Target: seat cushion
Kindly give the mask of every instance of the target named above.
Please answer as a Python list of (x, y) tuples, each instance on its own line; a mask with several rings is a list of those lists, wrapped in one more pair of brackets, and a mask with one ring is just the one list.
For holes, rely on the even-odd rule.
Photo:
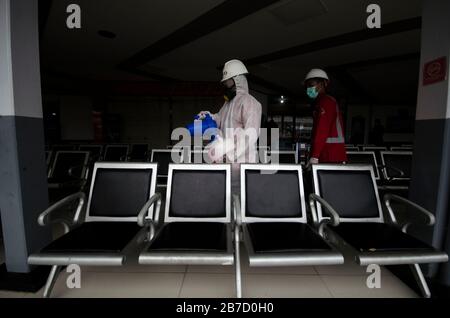
[(382, 223), (341, 223), (340, 225), (331, 229), (339, 235), (349, 244), (358, 250), (362, 252), (389, 251), (419, 249), (433, 249), (433, 248), (419, 240), (409, 235), (404, 233), (394, 225)]
[(161, 231), (149, 247), (148, 251), (155, 250), (165, 250), (169, 251), (178, 250), (211, 251), (226, 251), (227, 247), (226, 232), (226, 225), (222, 223), (198, 222), (199, 223), (189, 222), (173, 222), (165, 224)]
[(249, 223), (247, 225), (255, 253), (276, 253), (291, 252), (314, 251), (330, 250), (330, 248), (319, 235), (310, 228), (307, 224), (299, 223)]
[(41, 251), (45, 253), (117, 253), (123, 250), (126, 246), (141, 229), (135, 222), (88, 222), (81, 225), (81, 226), (73, 230), (54, 241)]

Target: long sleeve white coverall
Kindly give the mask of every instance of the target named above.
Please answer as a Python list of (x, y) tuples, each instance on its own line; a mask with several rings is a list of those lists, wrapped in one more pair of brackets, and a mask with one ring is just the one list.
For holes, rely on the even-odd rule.
[(258, 163), (258, 154), (256, 146), (260, 131), (262, 110), (262, 106), (254, 97), (249, 94), (248, 82), (244, 74), (233, 77), (236, 87), (236, 96), (231, 100), (226, 102), (217, 114), (211, 115), (217, 124), (222, 136), (225, 147), (225, 154), (228, 161), (232, 163), (232, 194), (239, 194), (240, 184), (240, 163)]

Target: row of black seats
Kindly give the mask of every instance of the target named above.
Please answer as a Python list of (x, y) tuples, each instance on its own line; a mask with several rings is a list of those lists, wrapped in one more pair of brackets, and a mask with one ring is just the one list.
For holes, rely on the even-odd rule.
[[(376, 180), (380, 190), (399, 191), (404, 194), (409, 188), (411, 177), (412, 155), (412, 151), (389, 151), (384, 148), (374, 150), (356, 151), (347, 151), (348, 164), (369, 164), (373, 166)], [(296, 164), (300, 163), (305, 164), (298, 157), (297, 151), (283, 150), (278, 151), (274, 150), (270, 150), (265, 152), (263, 163), (269, 163), (275, 159), (273, 154), (276, 154), (279, 163), (286, 164)]]
[[(47, 146), (46, 155), (47, 165), (51, 166), (55, 158), (58, 151), (84, 151), (89, 152), (90, 156), (96, 161), (133, 161), (144, 162), (150, 160), (150, 156), (151, 152), (148, 144), (108, 144), (104, 145), (98, 144), (82, 144), (80, 145), (70, 144), (60, 145)], [(373, 151), (377, 152), (382, 151), (412, 151), (412, 146), (405, 145), (401, 146), (385, 147), (381, 147), (369, 145), (359, 145), (355, 146), (351, 145), (346, 145), (347, 151)], [(264, 149), (270, 150), (270, 147), (257, 147), (266, 150)], [(167, 146), (168, 149), (173, 146)]]
[(64, 144), (62, 145), (54, 145), (46, 147), (46, 155), (47, 165), (51, 167), (56, 157), (58, 152), (63, 151), (67, 152), (70, 151), (77, 151), (88, 152), (92, 160), (97, 161), (139, 161), (137, 162), (148, 161), (150, 148), (148, 144), (104, 144), (106, 145), (98, 144)]
[[(400, 188), (407, 188), (410, 178), (412, 156), (412, 152), (398, 151), (348, 151), (348, 163), (355, 163), (372, 164), (374, 168), (376, 179), (380, 186), (387, 187), (391, 189), (395, 187)], [(85, 184), (94, 163), (100, 158), (87, 151), (60, 150), (56, 152), (53, 163), (48, 170), (48, 175), (50, 187), (60, 187), (63, 185), (73, 185), (79, 183)], [(182, 162), (189, 163), (206, 163), (207, 154), (201, 149), (190, 150), (189, 153), (175, 149), (153, 149), (149, 158), (150, 162), (156, 162), (160, 163), (159, 176), (158, 184), (162, 185), (166, 184), (168, 164), (172, 162), (178, 163)], [(296, 164), (300, 163), (297, 151), (279, 150), (259, 149), (261, 161), (261, 163), (273, 163), (275, 159), (275, 154), (277, 157), (277, 162), (285, 164)], [(178, 161), (172, 159), (173, 152), (179, 152)]]
[(372, 150), (368, 150), (364, 151), (347, 151), (348, 164), (371, 164), (374, 170), (376, 180), (380, 190), (399, 190), (408, 191), (411, 178), (412, 162), (413, 153), (410, 151), (388, 151), (380, 150), (376, 151)]
[(396, 151), (411, 151), (413, 150), (413, 146), (408, 144), (397, 145), (393, 146), (385, 146), (367, 145), (357, 144), (359, 145), (346, 144), (345, 147), (348, 151), (389, 151), (387, 150)]
[[(98, 152), (86, 151), (85, 147), (102, 147), (98, 145), (90, 145), (88, 146), (80, 146), (78, 150), (62, 150), (58, 148), (54, 148), (55, 153), (51, 164), (48, 168), (48, 181), (50, 188), (72, 187), (77, 187), (81, 188), (85, 185), (91, 175), (92, 168), (94, 163), (99, 161), (110, 162), (132, 161), (135, 162), (155, 162), (159, 163), (158, 178), (158, 186), (165, 186), (167, 182), (168, 163), (207, 163), (207, 156), (206, 152), (202, 147), (189, 150), (177, 148), (157, 149), (153, 149), (148, 153), (149, 157), (139, 161), (137, 160), (122, 160), (127, 152), (126, 146), (112, 145), (108, 145), (104, 157), (99, 157)], [(275, 151), (279, 153), (281, 163), (291, 163), (297, 163), (296, 159), (292, 162), (290, 157), (293, 151)], [(266, 148), (260, 148), (261, 157), (266, 158), (270, 151)], [(119, 156), (110, 156), (110, 149), (114, 149), (116, 155), (120, 148), (122, 152)], [(176, 157), (172, 156), (175, 152)]]
[[(53, 222), (66, 222), (66, 233), (39, 251), (29, 256), (29, 263), (35, 265), (51, 265), (52, 269), (46, 285), (44, 296), (48, 298), (61, 267), (73, 264), (95, 266), (122, 266), (128, 256), (138, 254), (138, 263), (142, 265), (168, 264), (187, 265), (226, 265), (235, 267), (237, 296), (242, 297), (239, 247), (242, 240), (248, 252), (250, 266), (294, 266), (344, 264), (343, 251), (351, 252), (359, 266), (376, 265), (410, 264), (424, 296), (429, 297), (430, 293), (418, 264), (449, 261), (447, 254), (414, 238), (406, 233), (410, 220), (400, 224), (396, 218), (390, 202), (397, 201), (411, 208), (411, 212), (423, 216), (426, 220), (425, 224), (434, 225), (434, 215), (411, 202), (398, 196), (386, 195), (383, 200), (388, 214), (383, 213), (372, 165), (314, 165), (312, 169), (313, 190), (309, 195), (305, 195), (302, 166), (296, 165), (241, 164), (241, 195), (231, 195), (231, 167), (227, 164), (169, 164), (165, 208), (161, 210), (162, 198), (156, 191), (158, 168), (157, 163), (115, 163), (97, 162), (94, 168), (91, 186), (88, 197), (82, 192), (71, 195), (50, 207), (39, 216), (38, 223), (44, 227)], [(63, 221), (58, 214), (58, 208), (78, 201), (71, 222)]]
[[(139, 143), (135, 144), (79, 144), (81, 145), (73, 144), (46, 146), (46, 159), (48, 167), (51, 167), (57, 157), (58, 152), (62, 152), (80, 151), (89, 153), (91, 160), (96, 161), (121, 162), (147, 162), (151, 160), (153, 150), (160, 151), (164, 149), (155, 149), (151, 150), (149, 144)], [(198, 147), (193, 146), (191, 150), (201, 150), (205, 147)], [(167, 146), (167, 149), (172, 149), (173, 146)]]

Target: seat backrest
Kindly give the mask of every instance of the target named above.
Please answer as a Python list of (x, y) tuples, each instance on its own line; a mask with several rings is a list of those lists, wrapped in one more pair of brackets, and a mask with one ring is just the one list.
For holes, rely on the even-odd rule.
[(91, 160), (93, 160), (98, 161), (100, 158), (102, 153), (103, 147), (102, 145), (80, 145), (79, 148), (80, 151), (86, 151), (90, 152)]
[[(158, 163), (158, 176), (165, 177), (169, 176), (168, 175), (168, 170), (169, 164), (174, 163), (179, 163), (183, 162), (183, 152), (182, 150), (170, 149), (153, 149), (152, 151), (151, 158), (151, 162), (155, 162)], [(177, 151), (177, 155), (180, 156), (180, 162), (174, 162), (172, 158), (172, 153)]]
[(47, 168), (49, 167), (51, 161), (50, 161), (52, 157), (52, 151), (50, 150), (46, 150), (45, 152), (45, 156)]
[(409, 146), (394, 146), (389, 149), (392, 151), (406, 151), (408, 152), (413, 150), (413, 148)]
[(104, 157), (104, 161), (116, 162), (121, 161), (125, 161), (128, 153), (129, 147), (128, 145), (107, 145), (105, 151)]
[(131, 160), (136, 160), (145, 161), (147, 156), (148, 150), (148, 144), (132, 144), (131, 148), (130, 155), (129, 154)]
[[(349, 164), (345, 165), (329, 164), (313, 165), (313, 170), (314, 192), (328, 202), (336, 211), (339, 214), (341, 222), (383, 222), (384, 220), (381, 208), (378, 191), (375, 179), (372, 165), (355, 165)], [(319, 221), (330, 216), (318, 204), (317, 209)]]
[[(385, 168), (383, 170), (386, 179), (401, 180), (410, 180), (411, 176), (412, 156), (412, 151), (385, 151), (381, 153), (382, 163)], [(403, 172), (403, 175), (399, 172)]]
[(306, 223), (307, 219), (305, 211), (305, 204), (302, 169), (300, 165), (284, 165), (280, 164), (276, 165), (254, 164), (241, 164), (241, 218), (243, 222), (301, 222)]
[(366, 146), (368, 147), (363, 147), (363, 151), (371, 151), (375, 153), (376, 158), (378, 162), (381, 162), (381, 152), (383, 151), (387, 151), (387, 149), (386, 147), (370, 146)]
[(230, 222), (231, 210), (231, 166), (227, 164), (169, 164), (169, 175), (166, 195), (165, 216), (165, 222), (174, 222), (178, 221), (189, 222)]
[(58, 151), (55, 156), (52, 168), (50, 172), (50, 178), (66, 180), (80, 179), (85, 178), (87, 165), (89, 158), (89, 152), (81, 151)]
[(369, 145), (361, 144), (357, 144), (356, 147), (360, 148), (358, 149), (362, 151), (364, 147), (372, 146), (376, 146), (374, 145)]
[(386, 151), (387, 149), (387, 147), (371, 146), (366, 146), (361, 150), (366, 151)]
[(69, 144), (65, 145), (55, 145), (51, 146), (51, 150), (55, 153), (59, 151), (72, 151), (76, 149), (76, 146), (74, 145)]
[(75, 145), (65, 144), (61, 144), (63, 145), (52, 145), (49, 150), (51, 150), (50, 164), (52, 165), (56, 157), (56, 153), (60, 151), (72, 151), (76, 150), (76, 149)]
[(348, 151), (347, 154), (347, 163), (350, 164), (368, 164), (372, 165), (374, 172), (376, 180), (380, 180), (380, 175), (378, 167), (378, 162), (374, 152), (372, 151)]
[(189, 157), (190, 162), (188, 163), (210, 163), (206, 160), (208, 157), (208, 151), (204, 150), (193, 150), (189, 152), (190, 158)]
[[(264, 163), (272, 163), (279, 164), (277, 163), (284, 164), (297, 164), (298, 162), (298, 158), (296, 151), (282, 150), (274, 150), (270, 151), (266, 151), (265, 154), (265, 159)], [(278, 162), (274, 162), (275, 160), (275, 156), (278, 156)]]
[[(98, 162), (94, 164), (94, 170), (91, 184), (86, 217), (86, 221), (125, 221), (136, 222), (138, 213), (143, 206), (155, 192), (156, 182), (157, 164), (153, 163), (120, 163)], [(148, 212), (152, 213), (153, 207)]]

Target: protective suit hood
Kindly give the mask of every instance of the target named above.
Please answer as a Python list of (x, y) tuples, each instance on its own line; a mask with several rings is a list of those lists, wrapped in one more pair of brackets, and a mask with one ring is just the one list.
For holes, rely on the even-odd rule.
[(249, 92), (249, 88), (247, 79), (245, 75), (238, 75), (234, 77), (233, 77), (236, 87), (236, 93), (239, 94), (239, 93), (244, 94), (248, 94)]

